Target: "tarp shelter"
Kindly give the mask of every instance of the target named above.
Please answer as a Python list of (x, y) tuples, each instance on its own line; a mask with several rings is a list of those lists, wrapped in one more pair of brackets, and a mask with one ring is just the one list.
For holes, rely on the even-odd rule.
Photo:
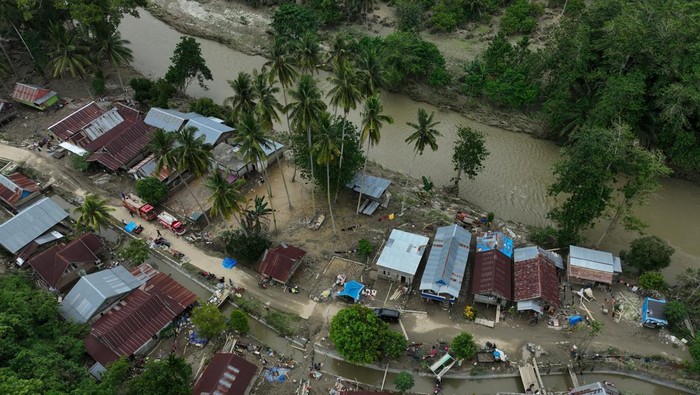
[(569, 319), (569, 326), (573, 326), (577, 324), (578, 323), (583, 321), (583, 317), (578, 315), (574, 316), (571, 316)]
[(132, 221), (126, 224), (124, 229), (128, 232), (130, 233), (134, 231), (137, 227), (138, 229), (138, 224)]
[(231, 269), (232, 268), (237, 264), (237, 260), (227, 257), (223, 260), (222, 266), (227, 269)]
[(264, 378), (269, 382), (274, 382), (283, 383), (288, 379), (287, 374), (291, 369), (276, 367), (265, 369), (264, 374)]
[(354, 280), (350, 280), (344, 284), (344, 289), (337, 294), (337, 296), (342, 297), (347, 297), (352, 298), (354, 302), (358, 302), (361, 297), (362, 290), (366, 287), (364, 285)]

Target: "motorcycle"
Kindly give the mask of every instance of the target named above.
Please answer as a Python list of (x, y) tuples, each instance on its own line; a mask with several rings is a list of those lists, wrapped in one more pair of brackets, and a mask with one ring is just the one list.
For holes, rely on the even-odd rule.
[(159, 246), (163, 246), (170, 247), (171, 243), (166, 240), (162, 237), (157, 237), (157, 238), (153, 240), (154, 244)]

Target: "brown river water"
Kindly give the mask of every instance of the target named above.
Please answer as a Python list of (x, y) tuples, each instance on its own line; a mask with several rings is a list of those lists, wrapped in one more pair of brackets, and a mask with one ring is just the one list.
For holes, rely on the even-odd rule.
[[(405, 122), (415, 120), (418, 107), (435, 112), (435, 119), (441, 122), (437, 127), (444, 135), (438, 142), (440, 147), (437, 152), (427, 151), (417, 158), (413, 173), (413, 177), (428, 176), (439, 186), (446, 185), (454, 174), (450, 160), (455, 130), (460, 124), (485, 132), (488, 148), (491, 152), (483, 171), (475, 180), (463, 180), (460, 186), (460, 196), (486, 210), (492, 211), (500, 218), (531, 225), (547, 225), (546, 213), (556, 202), (547, 196), (546, 189), (553, 179), (551, 168), (559, 156), (559, 148), (551, 142), (481, 124), (452, 111), (443, 112), (431, 105), (414, 101), (403, 95), (383, 93), (382, 98), (386, 113), (394, 118), (394, 124), (383, 127), (381, 143), (371, 150), (371, 159), (392, 170), (406, 173), (413, 155), (412, 147), (403, 142), (412, 130)], [(637, 214), (650, 225), (646, 232), (667, 240), (676, 250), (671, 267), (665, 270), (667, 280), (673, 282), (677, 274), (689, 267), (697, 267), (700, 250), (700, 186), (678, 179), (664, 179), (662, 189), (651, 197), (647, 205), (638, 209)], [(123, 38), (131, 41), (134, 58), (133, 66), (141, 73), (152, 78), (162, 77), (170, 64), (169, 60), (181, 34), (143, 10), (140, 18), (125, 17), (120, 28)], [(261, 67), (265, 60), (259, 56), (250, 56), (210, 40), (198, 39), (208, 66), (215, 80), (207, 82), (208, 90), (201, 89), (195, 82), (188, 89), (189, 94), (196, 97), (207, 96), (220, 103), (233, 93), (226, 81), (234, 78), (241, 71), (251, 72)], [(601, 248), (616, 253), (626, 247), (638, 234), (618, 228), (602, 243)], [(592, 242), (596, 242), (605, 228), (605, 224), (600, 224), (586, 234)], [(327, 73), (323, 72), (316, 77), (324, 91), (328, 92)], [(350, 114), (350, 120), (359, 123), (359, 110)]]

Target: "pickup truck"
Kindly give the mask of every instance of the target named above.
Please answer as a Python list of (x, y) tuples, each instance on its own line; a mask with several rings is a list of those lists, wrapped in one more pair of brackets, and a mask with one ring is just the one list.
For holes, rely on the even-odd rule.
[(161, 212), (157, 217), (160, 224), (164, 227), (171, 230), (174, 233), (179, 236), (186, 234), (186, 228), (177, 218), (170, 214), (166, 212)]
[(143, 202), (135, 195), (130, 193), (123, 198), (122, 202), (125, 207), (131, 212), (148, 221), (150, 221), (156, 218), (157, 214), (153, 206), (149, 204)]

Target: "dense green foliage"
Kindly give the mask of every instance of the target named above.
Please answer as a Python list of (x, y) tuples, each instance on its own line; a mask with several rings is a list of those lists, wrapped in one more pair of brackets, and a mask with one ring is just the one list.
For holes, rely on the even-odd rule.
[(167, 195), (167, 186), (156, 177), (145, 177), (136, 181), (135, 187), (137, 195), (146, 202), (153, 205), (160, 203)]
[(225, 231), (220, 234), (225, 243), (225, 250), (228, 255), (236, 259), (243, 264), (253, 264), (261, 257), (264, 252), (271, 244), (269, 237), (263, 232), (246, 233), (242, 228), (232, 231)]
[(507, 35), (518, 33), (530, 34), (536, 26), (537, 22), (535, 18), (543, 13), (543, 5), (537, 4), (530, 0), (516, 0), (513, 4), (506, 8), (505, 14), (501, 21), (501, 31)]
[(144, 103), (148, 103), (152, 107), (168, 108), (169, 106), (168, 102), (176, 92), (176, 88), (169, 82), (161, 78), (154, 82), (146, 78), (137, 78), (130, 80), (129, 85), (134, 91), (134, 100)]
[(395, 32), (383, 39), (382, 52), (388, 81), (393, 87), (397, 87), (407, 82), (429, 82), (433, 85), (442, 86), (449, 84), (449, 76), (446, 72), (444, 58), (435, 45), (422, 39), (418, 35), (406, 32)]
[(413, 388), (414, 384), (414, 379), (411, 373), (406, 371), (402, 371), (395, 376), (393, 382), (396, 390), (403, 394)]
[(131, 239), (127, 246), (123, 247), (119, 252), (119, 258), (125, 259), (129, 261), (135, 265), (140, 265), (148, 259), (150, 254), (148, 242), (143, 239)]
[(188, 104), (190, 112), (195, 112), (206, 117), (214, 117), (222, 119), (226, 118), (225, 117), (224, 112), (224, 108), (216, 103), (210, 98), (203, 97), (198, 99), (192, 100)]
[(5, 394), (26, 393), (69, 393), (86, 381), (92, 380), (84, 366), (84, 349), (83, 338), (87, 335), (89, 328), (85, 325), (73, 324), (62, 320), (59, 314), (57, 301), (55, 296), (34, 287), (30, 278), (24, 274), (14, 273), (0, 277), (0, 346), (0, 392)]
[(471, 359), (476, 355), (477, 347), (471, 334), (466, 332), (462, 332), (453, 339), (451, 346), (452, 351), (453, 351), (456, 358), (461, 359)]
[(278, 36), (294, 40), (300, 38), (304, 33), (308, 32), (317, 33), (319, 22), (315, 13), (304, 6), (291, 2), (282, 4), (273, 14), (271, 26)]
[(649, 290), (664, 291), (667, 286), (666, 282), (662, 273), (658, 271), (648, 271), (641, 274), (638, 279), (639, 286), (644, 289)]
[(193, 308), (191, 315), (191, 320), (197, 330), (199, 336), (212, 340), (218, 337), (226, 328), (226, 322), (224, 317), (217, 305), (211, 304), (204, 304)]
[(91, 162), (88, 162), (87, 159), (90, 155), (90, 153), (86, 153), (82, 155), (76, 154), (70, 154), (71, 164), (73, 168), (79, 171), (84, 172), (88, 171), (91, 166)]
[(667, 302), (664, 310), (664, 314), (669, 324), (669, 329), (673, 332), (681, 335), (684, 337), (689, 335), (687, 327), (685, 325), (685, 320), (688, 316), (688, 306), (681, 301), (671, 300)]
[(691, 366), (691, 369), (697, 373), (700, 373), (700, 337), (697, 337), (690, 342), (689, 343), (689, 351), (694, 362)]
[(232, 330), (237, 332), (242, 335), (246, 335), (250, 330), (249, 326), (248, 317), (243, 311), (239, 310), (233, 310), (230, 315), (229, 322), (229, 328)]
[(671, 257), (676, 250), (665, 241), (657, 236), (645, 236), (636, 239), (631, 242), (629, 251), (622, 251), (620, 254), (621, 258), (629, 265), (636, 268), (641, 272), (655, 271), (663, 269), (669, 266), (671, 262)]
[(167, 359), (161, 360), (152, 359), (148, 362), (144, 370), (140, 375), (129, 382), (127, 388), (127, 395), (161, 394), (178, 395), (187, 395), (191, 393), (191, 389), (189, 385), (192, 374), (191, 367), (183, 358), (177, 357), (173, 354), (170, 354)]
[(173, 56), (170, 59), (172, 63), (168, 69), (165, 76), (165, 80), (184, 92), (192, 81), (196, 79), (202, 88), (207, 88), (203, 81), (213, 79), (210, 69), (206, 66), (206, 62), (201, 53), (200, 43), (196, 41), (193, 37), (182, 36), (180, 41), (176, 46)]
[(414, 0), (397, 0), (395, 3), (397, 23), (397, 30), (408, 32), (420, 32), (422, 29), (422, 19), (424, 11), (424, 6), (420, 1)]
[[(405, 350), (406, 344), (405, 338), (399, 334), (388, 329), (388, 325), (377, 317), (371, 309), (360, 305), (355, 305), (341, 310), (332, 318), (330, 326), (330, 338), (339, 354), (352, 363), (364, 364), (376, 362), (383, 357), (395, 358)], [(400, 347), (401, 351), (397, 352)]]
[(458, 192), (459, 184), (463, 174), (470, 179), (474, 179), (483, 168), (483, 161), (488, 157), (490, 153), (486, 147), (484, 134), (469, 127), (459, 127), (457, 131), (457, 138), (453, 150), (452, 163), (457, 174), (453, 179), (454, 187)]

